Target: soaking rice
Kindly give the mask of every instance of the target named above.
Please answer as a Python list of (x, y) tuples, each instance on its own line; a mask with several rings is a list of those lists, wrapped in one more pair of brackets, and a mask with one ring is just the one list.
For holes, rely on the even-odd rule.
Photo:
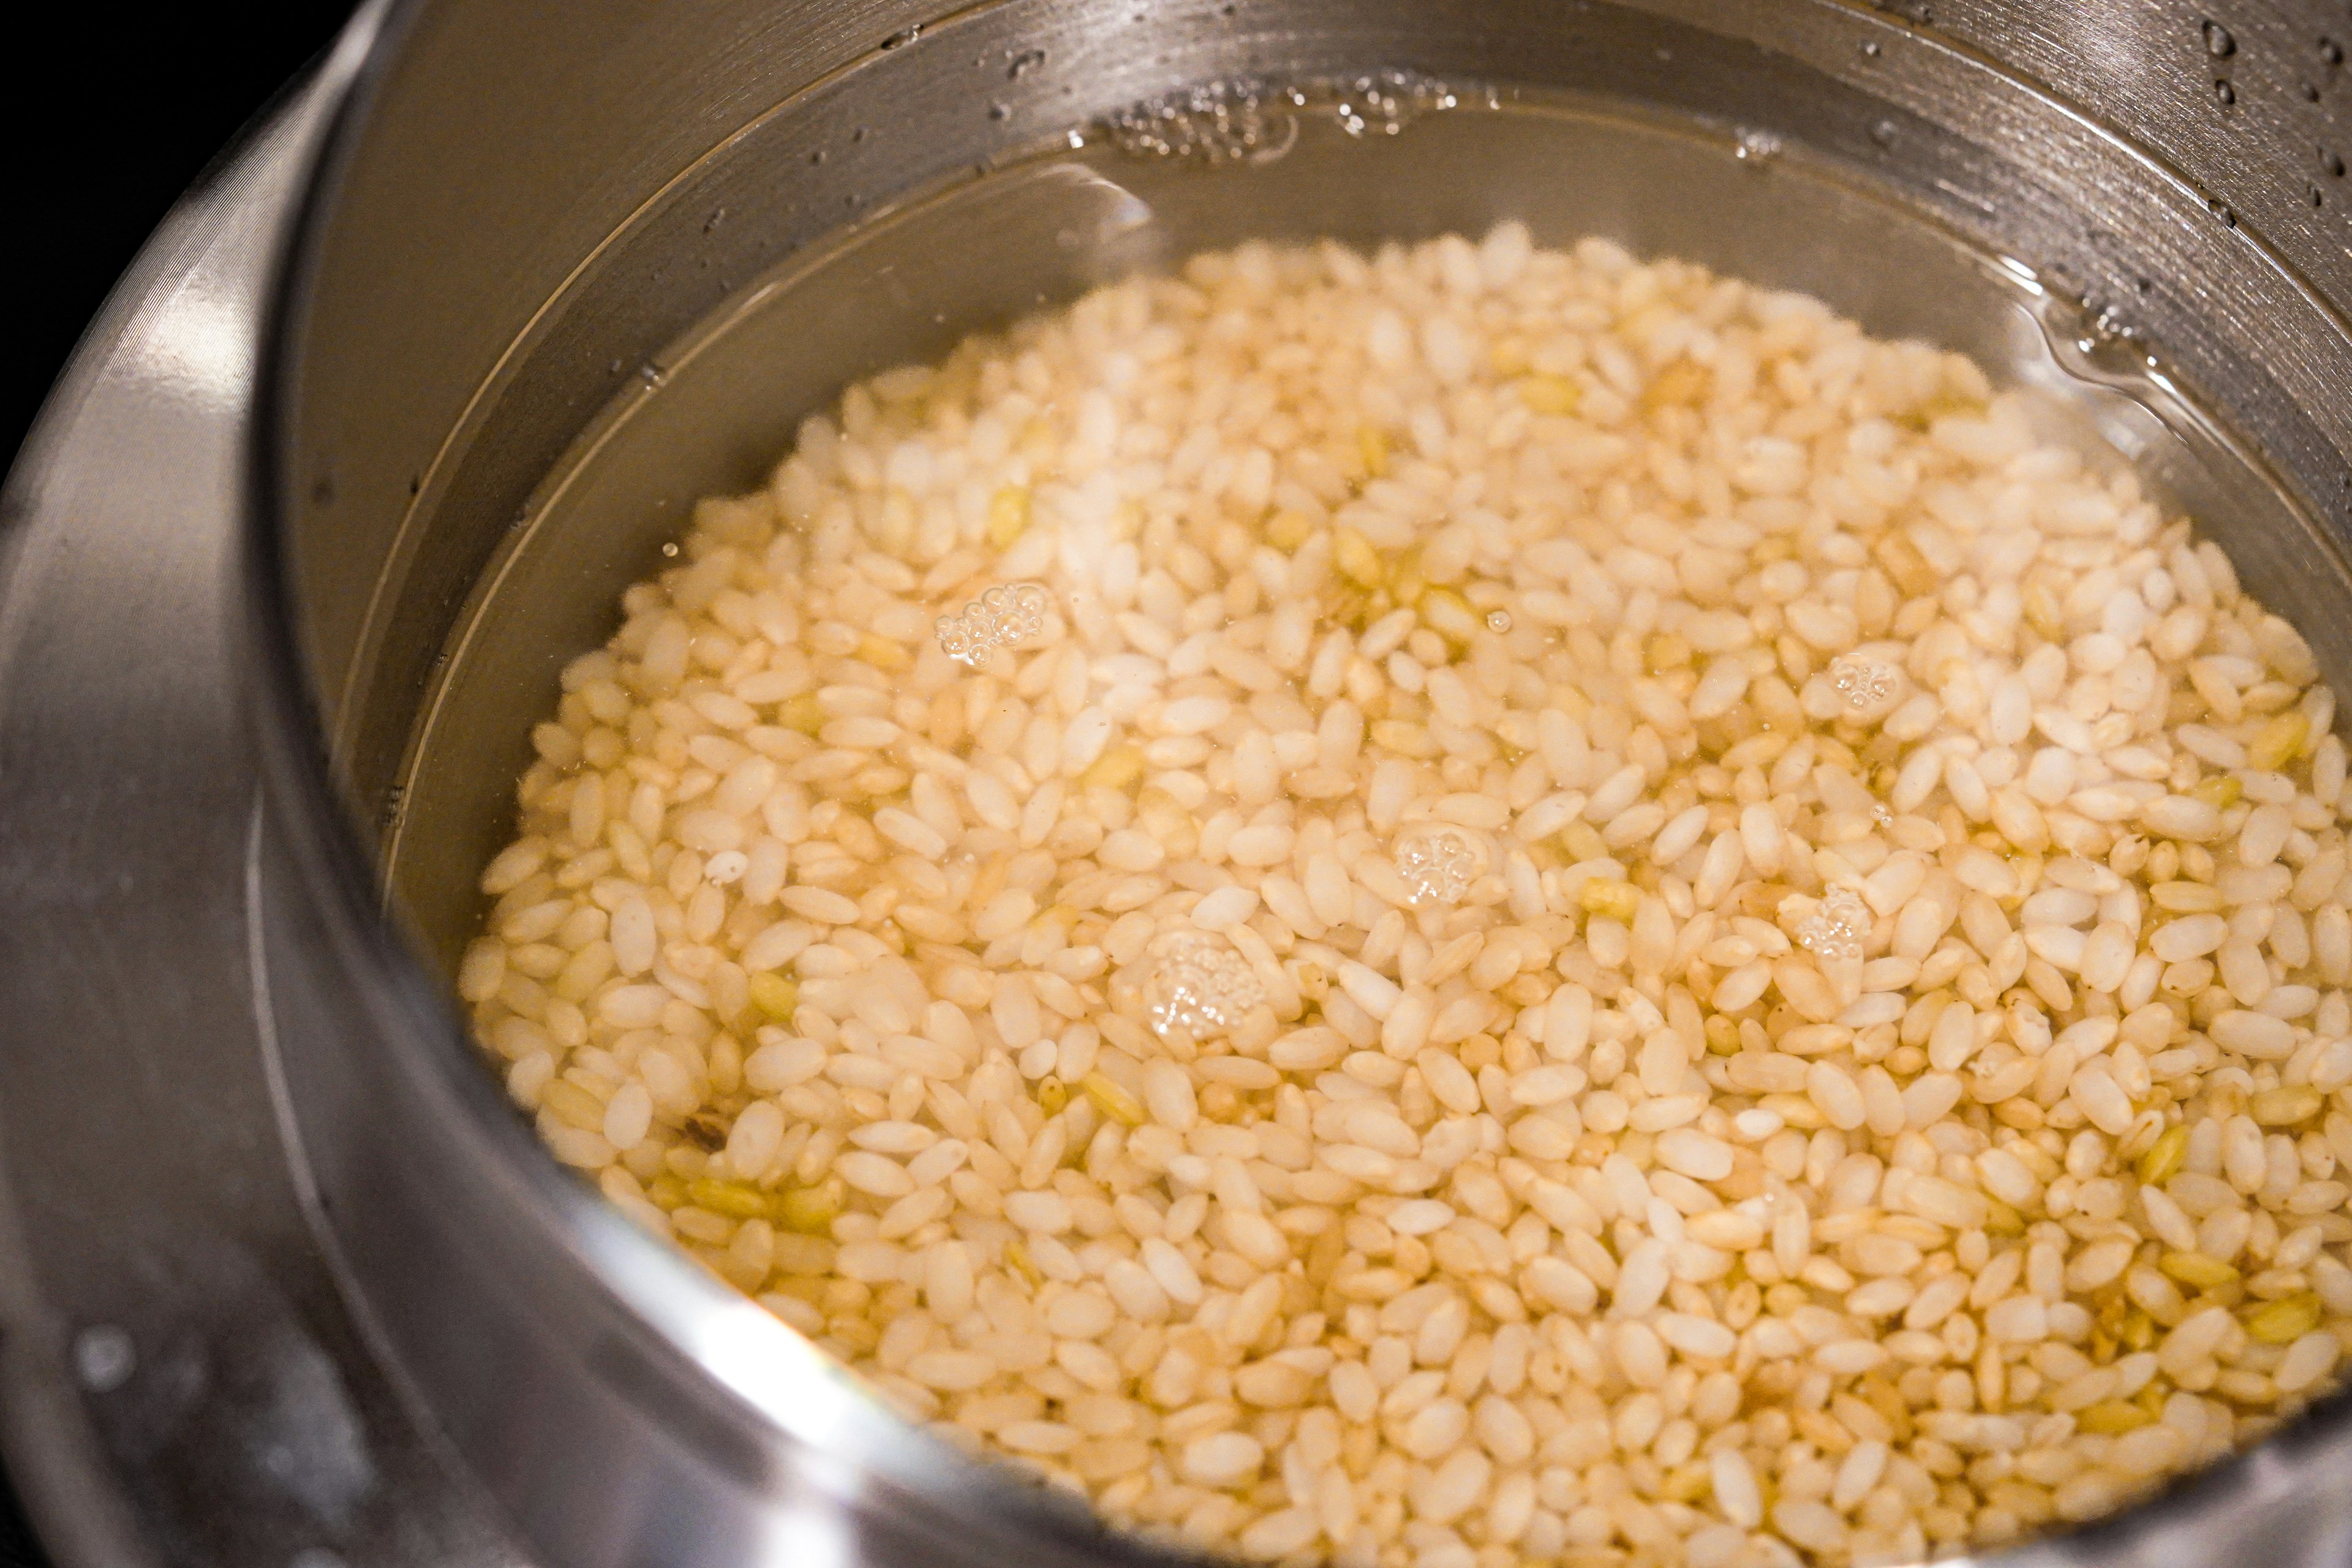
[(2344, 749), (2306, 644), (2135, 479), (2037, 437), (2032, 409), (1958, 355), (1870, 338), (1819, 304), (1591, 241), (1549, 251), (1514, 226), (1378, 253), (1254, 245), (1123, 284), (847, 390), (756, 494), (703, 501), (678, 565), (628, 591), (612, 642), (568, 665), (458, 983), (480, 1037), (559, 1159), (848, 1364), (908, 1415), (1089, 1498), (1113, 1521), (1257, 1557), (1370, 1564), (1880, 1563), (1959, 1552), (2094, 1516), (2262, 1434), (2331, 1383), (2352, 1336), (2352, 1015)]

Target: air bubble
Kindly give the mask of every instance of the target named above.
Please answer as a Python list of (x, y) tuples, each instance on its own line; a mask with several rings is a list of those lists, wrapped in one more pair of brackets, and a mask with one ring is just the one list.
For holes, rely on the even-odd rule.
[(680, 547), (677, 542), (665, 542), (661, 547), (661, 552), (665, 558), (675, 558), (680, 553)]
[(1817, 958), (1828, 963), (1861, 959), (1872, 922), (1870, 911), (1862, 900), (1850, 889), (1840, 888), (1830, 890), (1807, 916), (1800, 921), (1793, 934), (1798, 942)]
[(1107, 123), (1118, 148), (1131, 155), (1189, 160), (1213, 166), (1253, 160), (1296, 132), (1289, 107), (1252, 81), (1215, 82), (1146, 101), (1110, 116)]
[(1426, 827), (1408, 831), (1396, 844), (1393, 858), (1397, 870), (1416, 905), (1459, 904), (1485, 868), (1486, 855), (1459, 831), (1449, 827)]
[(1150, 1026), (1163, 1037), (1180, 1030), (1196, 1038), (1231, 1031), (1264, 999), (1263, 988), (1246, 959), (1225, 940), (1206, 933), (1180, 931), (1164, 938), (1156, 947), (1151, 973), (1143, 994)]
[(2215, 58), (2224, 58), (2234, 53), (2236, 45), (2233, 36), (2226, 27), (2214, 21), (2207, 20), (2202, 25), (2202, 35), (2207, 52)]
[(1737, 132), (1735, 156), (1742, 161), (1764, 164), (1778, 157), (1785, 148), (1781, 138), (1769, 131), (1743, 128)]
[(1391, 69), (1342, 79), (1327, 79), (1279, 89), (1253, 78), (1222, 80), (1148, 100), (1108, 117), (1106, 123), (1116, 145), (1129, 154), (1193, 161), (1212, 167), (1241, 162), (1266, 163), (1280, 157), (1295, 143), (1301, 114), (1327, 118), (1349, 135), (1360, 138), (1397, 134), (1423, 114), (1457, 108), (1460, 97), (1442, 81), (1412, 72)]
[(1484, 621), (1490, 631), (1498, 635), (1507, 634), (1512, 629), (1514, 624), (1510, 614), (1505, 609), (1497, 608), (1488, 612)]
[(1845, 653), (1833, 659), (1827, 673), (1849, 717), (1862, 721), (1882, 717), (1901, 700), (1906, 682), (1902, 670), (1893, 664), (1858, 653)]
[(992, 587), (957, 614), (939, 616), (935, 625), (940, 647), (950, 658), (971, 668), (979, 668), (996, 648), (1011, 649), (1031, 643), (1043, 635), (1052, 597), (1042, 584), (1024, 582)]
[(2237, 100), (2235, 90), (2231, 82), (2225, 79), (2217, 79), (2214, 83), (2214, 92), (2219, 102), (2225, 107), (2234, 106)]
[(1352, 79), (1344, 89), (1346, 100), (1338, 105), (1337, 115), (1340, 128), (1351, 135), (1395, 135), (1425, 112), (1454, 109), (1458, 103), (1457, 96), (1439, 81), (1414, 72), (1386, 70)]

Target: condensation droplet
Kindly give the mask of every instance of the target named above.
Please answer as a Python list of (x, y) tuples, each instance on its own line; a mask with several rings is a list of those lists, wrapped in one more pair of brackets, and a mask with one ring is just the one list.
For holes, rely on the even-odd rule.
[(1450, 827), (1425, 827), (1410, 830), (1400, 837), (1393, 854), (1396, 868), (1416, 904), (1459, 904), (1484, 868), (1484, 855), (1461, 833)]
[(102, 1324), (85, 1329), (75, 1338), (72, 1350), (75, 1371), (84, 1387), (94, 1393), (110, 1393), (127, 1383), (136, 1367), (136, 1350), (128, 1333), (117, 1326)]
[(1489, 611), (1486, 617), (1486, 625), (1489, 630), (1498, 635), (1509, 632), (1514, 624), (1510, 615), (1506, 609), (1497, 608)]
[(971, 668), (978, 668), (992, 651), (1026, 646), (1043, 635), (1052, 601), (1048, 590), (1039, 583), (1024, 582), (992, 587), (955, 614), (940, 616), (934, 624), (940, 649), (951, 658)]
[(1163, 1037), (1180, 1030), (1197, 1038), (1232, 1030), (1264, 999), (1263, 988), (1246, 959), (1225, 940), (1202, 932), (1177, 932), (1164, 939), (1155, 951), (1152, 969), (1143, 994), (1152, 1029)]
[(1873, 921), (1867, 905), (1851, 889), (1841, 888), (1830, 890), (1810, 914), (1800, 922), (1794, 934), (1799, 942), (1817, 958), (1827, 961), (1860, 959)]

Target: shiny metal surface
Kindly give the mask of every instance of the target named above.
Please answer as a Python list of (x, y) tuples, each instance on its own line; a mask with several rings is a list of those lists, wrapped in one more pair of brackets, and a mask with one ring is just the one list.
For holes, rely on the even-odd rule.
[(215, 180), (186, 199), (148, 247), (58, 390), (0, 500), (0, 981), (10, 1002), (0, 1040), (0, 1428), (9, 1475), (47, 1549), (60, 1564), (502, 1563), (515, 1559), (379, 1358), (320, 1244), (310, 1191), (283, 1141), (274, 1066), (257, 1022), (250, 951), (258, 788), (247, 721), (244, 636), (233, 605), (259, 319), (285, 220), (354, 54), (288, 99)]
[[(159, 236), (8, 482), (0, 540), (0, 977), (12, 1001), (0, 1070), (0, 1440), (41, 1531), (65, 1563), (1037, 1563), (1149, 1559), (1070, 1507), (1006, 1485), (901, 1427), (784, 1328), (620, 1222), (548, 1160), (469, 1054), (435, 973), (383, 916), (370, 852), (408, 820), (400, 790), (430, 702), (494, 785), (412, 805), (425, 838), (481, 845), (553, 669), (674, 525), (658, 505), (766, 461), (779, 432), (843, 380), (1026, 303), (1034, 228), (961, 221), (892, 260), (887, 216), (1169, 87), (1253, 74), (1280, 80), (1393, 66), (1775, 138), (1837, 176), (2004, 255), (2152, 344), (2274, 464), (2284, 488), (2331, 537), (2259, 519), (2232, 540), (2252, 580), (2311, 630), (2339, 682), (2352, 674), (2340, 559), (2352, 522), (2352, 196), (2338, 174), (2352, 140), (2333, 7), (2300, 4), (2219, 16), (2147, 0), (2075, 4), (1475, 0), (993, 0), (951, 10), (920, 0), (540, 8), (505, 0), (406, 0), (364, 14), (321, 79)], [(2258, 1553), (2284, 1567), (2352, 1562), (2352, 1409), (2341, 1396), (2278, 1440), (2115, 1521), (2003, 1561), (2152, 1565)], [(665, 443), (660, 383), (699, 323), (863, 226), (883, 264), (810, 271), (807, 329), (768, 317), (778, 369), (736, 368), (772, 405), (715, 447)], [(605, 530), (563, 533), (542, 603), (549, 651), (510, 654), (469, 692), (443, 675), (486, 569), (570, 516), (549, 477), (634, 405), (639, 455), (604, 470)], [(1318, 191), (1296, 221), (1364, 235), (1491, 216), (1498, 194)], [(441, 960), (472, 911), (459, 851), (403, 858), (404, 891)], [(1052, 288), (1119, 264), (1119, 196), (1087, 190), (1105, 223)], [(281, 287), (269, 265), (297, 205), (295, 270)]]

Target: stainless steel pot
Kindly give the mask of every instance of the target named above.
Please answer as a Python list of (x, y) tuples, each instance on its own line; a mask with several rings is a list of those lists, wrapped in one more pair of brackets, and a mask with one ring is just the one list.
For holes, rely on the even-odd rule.
[[(0, 826), (10, 1047), (0, 1060), (0, 1435), (43, 1533), (68, 1562), (1089, 1562), (1158, 1556), (908, 1432), (782, 1326), (634, 1231), (553, 1166), (473, 1058), (438, 979), (477, 911), (469, 890), (561, 658), (600, 638), (616, 587), (646, 573), (695, 494), (748, 479), (840, 383), (1135, 264), (1255, 232), (1410, 237), (1521, 215), (1559, 234), (1596, 228), (1827, 294), (1880, 330), (1924, 331), (2020, 368), (2064, 362), (2069, 405), (2148, 449), (2343, 681), (2352, 670), (2341, 544), (2352, 528), (2352, 194), (2336, 8), (2307, 4), (2211, 15), (2152, 3), (1841, 5), (1833, 0), (1256, 0), (680, 4), (652, 10), (378, 0), (311, 86), (156, 240), (10, 481), (0, 627)], [(2006, 1560), (2154, 1564), (2262, 1552), (2283, 1564), (2352, 1562), (2352, 1403), (2336, 1398), (2258, 1450), (2115, 1521)], [(1205, 120), (1264, 110), (1241, 167), (1213, 175), (1118, 150), (1103, 126), (1172, 89), (1208, 88)], [(1267, 92), (1386, 70), (1422, 121), (1355, 148)], [(2168, 377), (2197, 388), (2218, 425), (2166, 393)]]

